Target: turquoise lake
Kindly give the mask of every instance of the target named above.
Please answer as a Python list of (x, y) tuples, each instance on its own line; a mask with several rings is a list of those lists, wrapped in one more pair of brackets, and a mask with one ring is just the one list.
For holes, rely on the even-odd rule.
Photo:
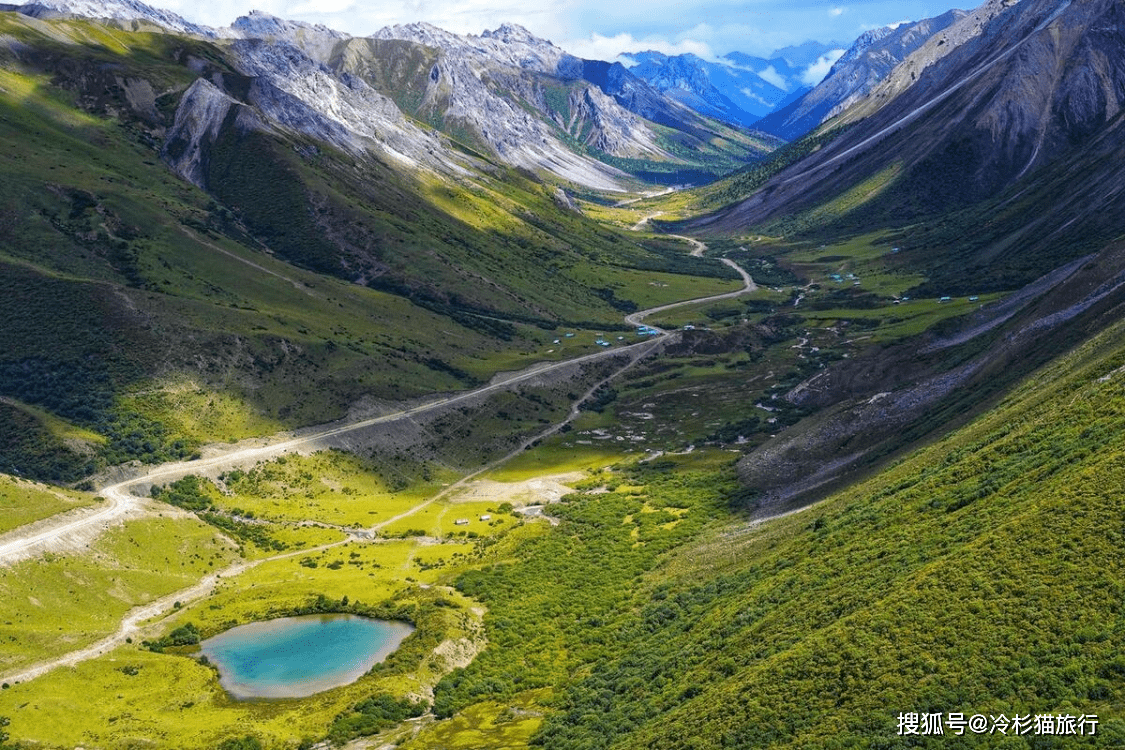
[(353, 682), (396, 649), (413, 630), (412, 626), (399, 622), (380, 621), (351, 615), (312, 615), (259, 622), (237, 627), (201, 642), (202, 653), (219, 669), (221, 685), (235, 698), (285, 698), (302, 697)]

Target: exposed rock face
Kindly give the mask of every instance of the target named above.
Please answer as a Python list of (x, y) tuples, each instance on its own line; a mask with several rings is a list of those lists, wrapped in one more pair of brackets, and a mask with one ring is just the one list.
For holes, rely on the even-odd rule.
[[(779, 211), (823, 201), (890, 167), (899, 171), (899, 183), (923, 199), (921, 203), (887, 206), (910, 217), (992, 198), (1023, 178), (1031, 179), (1026, 189), (1042, 192), (1054, 183), (1075, 183), (1071, 213), (1044, 210), (1030, 241), (1036, 242), (1085, 222), (1087, 229), (1125, 211), (1120, 171), (1110, 154), (1123, 135), (1120, 113), (1125, 97), (1125, 8), (1112, 0), (1027, 0), (1014, 4), (1006, 0), (994, 0), (929, 39), (866, 97), (840, 115), (840, 121), (854, 123), (853, 128), (824, 148), (779, 174), (755, 195), (706, 222), (710, 226), (739, 226), (765, 219)], [(1043, 201), (1060, 199), (1044, 194)]]
[(644, 120), (622, 107), (593, 85), (566, 92), (570, 112), (552, 115), (546, 99), (552, 82), (534, 74), (565, 77), (580, 67), (580, 62), (545, 40), (538, 39), (520, 27), (506, 25), (480, 36), (461, 37), (426, 24), (388, 27), (375, 34), (376, 39), (409, 41), (439, 50), (419, 111), (476, 135), (488, 149), (508, 163), (534, 170), (545, 168), (577, 183), (602, 189), (618, 189), (624, 175), (601, 162), (576, 153), (558, 138), (556, 126), (574, 135), (586, 133), (582, 140), (588, 145), (615, 156), (642, 157), (667, 157)]
[[(161, 155), (176, 173), (190, 182), (202, 188), (206, 188), (207, 158), (210, 148), (218, 138), (232, 108), (242, 110), (241, 105), (205, 78), (198, 78), (183, 95), (172, 126), (169, 130)], [(241, 127), (260, 127), (261, 123), (247, 111)]]
[(257, 39), (274, 42), (287, 42), (299, 48), (313, 59), (320, 61), (326, 60), (336, 45), (350, 38), (348, 35), (319, 24), (315, 25), (278, 18), (262, 11), (252, 10), (248, 15), (237, 18), (229, 29), (219, 32), (228, 38)]
[(655, 52), (645, 52), (634, 55), (639, 64), (629, 71), (671, 98), (699, 112), (737, 125), (752, 126), (786, 96), (787, 91), (766, 81), (751, 71), (735, 65), (725, 66), (707, 62), (696, 56), (689, 54), (670, 56)]
[(151, 7), (135, 0), (35, 0), (18, 7), (19, 12), (29, 16), (39, 18), (66, 17), (70, 16), (122, 22), (146, 22), (175, 32), (207, 38), (215, 38), (217, 34), (214, 29), (192, 23), (172, 12)]
[[(345, 72), (336, 73), (289, 42), (258, 39), (237, 39), (230, 41), (230, 52), (246, 79), (233, 88), (220, 73), (212, 73), (212, 80), (200, 77), (183, 96), (162, 153), (176, 171), (190, 181), (204, 187), (208, 151), (224, 127), (237, 127), (241, 130), (286, 131), (314, 138), (358, 157), (367, 152), (390, 159), (403, 167), (422, 167), (442, 174), (466, 174), (467, 157), (458, 157), (438, 136), (408, 120), (393, 102), (360, 79)], [(291, 25), (281, 28), (281, 36), (305, 27)]]
[[(243, 104), (259, 108), (259, 120), (270, 127), (321, 139), (348, 153), (371, 152), (404, 166), (451, 174), (465, 174), (468, 165), (484, 165), (449, 142), (451, 137), (499, 162), (535, 172), (544, 171), (584, 186), (602, 190), (621, 190), (632, 177), (597, 157), (680, 162), (660, 142), (653, 122), (679, 130), (695, 141), (676, 147), (686, 151), (718, 141), (751, 151), (768, 142), (725, 131), (719, 136), (711, 123), (659, 94), (621, 66), (579, 60), (519, 26), (507, 24), (477, 36), (460, 36), (424, 23), (390, 27), (365, 40), (321, 26), (285, 20), (257, 11), (236, 20), (230, 28), (217, 32), (133, 0), (48, 0), (20, 9), (27, 14), (87, 16), (124, 25), (206, 37), (225, 47), (248, 83), (235, 91), (212, 79), (216, 90)], [(188, 112), (166, 152), (191, 180), (200, 181), (199, 162), (206, 159), (197, 119), (219, 111), (200, 88), (185, 103)], [(155, 98), (138, 83), (122, 84), (131, 106), (150, 120), (156, 120)]]
[(346, 151), (357, 152), (364, 150), (364, 144), (375, 146), (377, 151), (409, 164), (423, 164), (436, 169), (453, 166), (451, 162), (438, 159), (434, 154), (443, 147), (435, 137), (408, 121), (391, 100), (377, 92), (362, 80), (346, 73), (338, 74), (307, 56), (303, 51), (288, 43), (251, 39), (232, 42), (232, 50), (243, 73), (257, 79), (251, 94), (253, 103), (270, 117), (286, 127), (331, 143)]
[(809, 42), (800, 46), (779, 50), (767, 59), (733, 51), (717, 61), (708, 61), (691, 54), (670, 56), (649, 50), (629, 56), (638, 63), (630, 71), (667, 96), (703, 114), (742, 126), (756, 126), (759, 120), (786, 106), (809, 90), (806, 80), (810, 67), (823, 55), (843, 46)]
[(895, 67), (937, 33), (946, 29), (968, 14), (963, 11), (953, 10), (938, 17), (915, 23), (877, 29), (865, 32), (834, 65), (823, 81), (801, 98), (757, 123), (758, 128), (788, 140), (795, 140), (861, 99), (890, 74)]

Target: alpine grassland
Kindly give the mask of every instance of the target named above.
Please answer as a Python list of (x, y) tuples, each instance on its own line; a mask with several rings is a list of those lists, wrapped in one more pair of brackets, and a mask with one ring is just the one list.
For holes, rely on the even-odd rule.
[(97, 538), (80, 552), (69, 551), (47, 552), (39, 557), (14, 563), (0, 570), (0, 586), (5, 603), (0, 650), (0, 669), (5, 676), (19, 674), (23, 669), (80, 649), (117, 632), (123, 618), (132, 608), (153, 602), (163, 596), (189, 587), (205, 576), (228, 567), (236, 557), (231, 543), (197, 519), (170, 512), (162, 516), (154, 512), (151, 517), (132, 521)]
[[(731, 522), (733, 482), (723, 479), (720, 455), (661, 459), (600, 473), (552, 513), (563, 522), (500, 565), (460, 576), (457, 587), (488, 605), (486, 628), (497, 647), (437, 685), (434, 711), (467, 717), (467, 706), (511, 705), (511, 697), (550, 687), (540, 704), (545, 719), (530, 744), (547, 747), (977, 747), (978, 737), (899, 737), (899, 713), (1098, 716), (1097, 735), (1054, 737), (1052, 747), (1111, 747), (1125, 738), (1120, 661), (1121, 498), (1117, 488), (1122, 461), (1121, 422), (1125, 416), (1120, 331), (1119, 325), (1028, 378), (986, 416), (916, 452), (875, 477), (801, 512), (772, 520)], [(410, 747), (434, 747), (425, 731)]]
[[(0, 750), (363, 750), (641, 750), (1085, 748), (1125, 747), (1125, 255), (1116, 212), (1086, 208), (1121, 192), (1098, 154), (1072, 138), (1056, 164), (1030, 164), (986, 196), (956, 176), (980, 172), (972, 143), (953, 140), (933, 155), (911, 150), (909, 127), (944, 110), (918, 106), (872, 136), (865, 122), (826, 126), (791, 144), (680, 113), (651, 126), (604, 90), (610, 65), (567, 57), (553, 75), (535, 59), (499, 73), (457, 67), (446, 49), (401, 40), (336, 38), (320, 27), (277, 26), (278, 39), (196, 39), (135, 24), (30, 16), (0, 11), (0, 429)], [(349, 615), (409, 624), (400, 646), (354, 681), (300, 698), (236, 700), (200, 643), (242, 625), (308, 615)], [(482, 76), (477, 94), (543, 142), (495, 145), (453, 86), (455, 73)], [(612, 156), (590, 145), (644, 126), (653, 143)], [(355, 102), (382, 130), (376, 137), (346, 130)], [(521, 149), (575, 161), (516, 167)], [(522, 35), (508, 28), (462, 53), (468, 57)], [(269, 72), (283, 56), (307, 91)], [(953, 716), (983, 718), (987, 729), (957, 732)], [(898, 152), (851, 158), (882, 138)], [(566, 183), (564, 173), (633, 193)], [(1027, 4), (992, 3), (998, 14)]]
[(248, 85), (218, 46), (163, 34), (116, 30), (83, 20), (33, 21), (14, 13), (3, 13), (0, 30), (12, 43), (0, 50), (0, 139), (21, 145), (0, 157), (0, 352), (0, 408), (16, 428), (0, 437), (0, 469), (68, 483), (131, 458), (150, 463), (191, 457), (203, 443), (227, 442), (340, 418), (359, 400), (395, 401), (477, 385), (499, 372), (569, 355), (550, 343), (565, 331), (589, 331), (589, 351), (596, 333), (621, 327), (621, 315), (640, 306), (736, 288), (725, 267), (687, 264), (675, 253), (558, 206), (552, 184), (530, 173), (491, 166), (472, 180), (450, 182), (431, 175), (398, 173), (377, 160), (360, 161), (303, 137), (223, 132), (208, 153), (207, 192), (172, 173), (161, 150), (161, 134), (173, 119), (184, 89), (198, 76), (189, 65), (203, 66), (233, 85)]
[[(271, 746), (296, 746), (302, 737), (343, 739), (393, 726), (413, 712), (387, 723), (383, 695), (415, 705), (407, 696), (423, 694), (455, 665), (466, 663), (484, 643), (480, 606), (447, 586), (451, 573), (478, 564), (498, 537), (522, 522), (500, 502), (452, 496), (433, 517), (408, 518), (410, 508), (424, 509), (429, 492), (417, 486), (396, 494), (365, 463), (348, 454), (332, 452), (288, 459), (223, 476), (224, 493), (214, 483), (193, 476), (156, 490), (150, 520), (132, 522), (98, 537), (86, 552), (55, 553), (0, 570), (9, 602), (3, 700), (25, 698), (0, 709), (0, 715), (14, 716), (18, 736), (48, 745), (89, 743), (112, 748), (149, 740), (168, 747), (216, 747), (225, 740), (249, 734)], [(299, 700), (238, 702), (225, 695), (214, 670), (198, 660), (198, 641), (239, 624), (292, 615), (343, 612), (410, 622), (418, 630), (388, 659), (357, 683)], [(31, 681), (19, 680), (20, 668), (62, 655), (115, 631), (126, 611), (172, 591), (184, 594), (101, 656), (56, 669)], [(357, 532), (395, 514), (419, 528), (387, 528), (366, 536)], [(320, 513), (332, 520), (327, 503), (351, 509), (337, 519), (355, 526), (315, 520)], [(207, 574), (218, 574), (212, 586), (192, 594), (186, 590)], [(72, 707), (84, 695), (97, 695), (78, 714)], [(472, 524), (454, 524), (462, 516), (472, 517)], [(307, 507), (309, 494), (321, 504)]]
[(0, 534), (10, 531), (20, 526), (63, 513), (92, 505), (96, 500), (92, 495), (21, 479), (12, 476), (0, 475)]

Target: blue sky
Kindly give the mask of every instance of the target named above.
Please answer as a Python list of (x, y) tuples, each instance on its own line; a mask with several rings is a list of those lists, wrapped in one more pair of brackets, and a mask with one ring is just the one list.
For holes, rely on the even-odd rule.
[(938, 15), (955, 6), (948, 0), (862, 0), (834, 2), (811, 0), (560, 0), (548, 3), (529, 3), (524, 0), (400, 0), (393, 2), (342, 0), (236, 0), (220, 3), (195, 0), (150, 0), (150, 4), (172, 10), (195, 22), (222, 27), (254, 8), (286, 18), (322, 24), (357, 36), (369, 34), (388, 24), (425, 21), (457, 33), (478, 33), (507, 21), (518, 23), (578, 56), (609, 60), (622, 53), (653, 49), (672, 54), (690, 51), (710, 60), (734, 50), (760, 56), (779, 48), (809, 40), (849, 44), (864, 30), (905, 20), (917, 20)]

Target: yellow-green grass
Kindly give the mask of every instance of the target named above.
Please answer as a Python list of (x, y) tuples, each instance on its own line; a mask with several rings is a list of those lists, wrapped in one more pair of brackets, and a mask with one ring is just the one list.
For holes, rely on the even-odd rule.
[[(504, 502), (503, 500), (472, 502), (435, 502), (413, 514), (381, 528), (381, 533), (387, 536), (394, 536), (421, 531), (428, 536), (443, 538), (453, 534), (459, 536), (471, 533), (481, 536), (492, 536), (502, 532), (519, 521), (497, 511), (498, 506)], [(479, 520), (484, 514), (492, 517), (486, 521)], [(468, 524), (456, 524), (458, 520), (468, 521)]]
[(892, 164), (864, 181), (856, 185), (833, 200), (814, 209), (808, 213), (808, 219), (816, 223), (823, 223), (847, 214), (867, 202), (877, 197), (893, 183), (900, 173), (902, 168), (902, 164)]
[(399, 746), (404, 750), (428, 750), (442, 748), (446, 750), (492, 748), (503, 750), (528, 747), (528, 741), (542, 723), (543, 708), (542, 704), (551, 694), (546, 690), (535, 690), (515, 697), (506, 703), (484, 702), (473, 705), (448, 720), (429, 725), (414, 738)]
[(45, 430), (55, 437), (72, 444), (83, 444), (92, 449), (106, 443), (105, 437), (88, 429), (81, 427), (39, 408), (8, 398), (0, 398), (1, 402), (20, 410), (38, 420)]
[(674, 330), (690, 325), (701, 328), (723, 327), (733, 322), (741, 322), (742, 316), (726, 320), (713, 321), (706, 314), (707, 310), (718, 309), (724, 309), (733, 303), (729, 300), (718, 302), (711, 302), (688, 305), (659, 313), (644, 319), (647, 324), (654, 325), (667, 330)]
[[(226, 739), (250, 735), (260, 739), (267, 748), (293, 748), (300, 739), (323, 737), (332, 721), (354, 704), (373, 695), (386, 694), (401, 696), (433, 683), (448, 666), (441, 660), (428, 659), (413, 675), (367, 675), (351, 684), (299, 699), (233, 701), (220, 686), (215, 671), (184, 655), (151, 653), (133, 644), (71, 669), (58, 669), (32, 682), (14, 685), (0, 694), (0, 714), (12, 717), (11, 734), (20, 740), (40, 743), (45, 747), (89, 747), (122, 748), (139, 746), (180, 750), (211, 750)], [(455, 624), (465, 611), (457, 608), (446, 620), (438, 637), (463, 638), (467, 633)]]
[[(769, 302), (777, 306), (778, 312), (790, 312), (789, 308), (784, 305), (790, 296), (788, 291), (776, 291), (772, 288), (760, 287), (757, 290), (724, 300), (688, 304), (652, 315), (645, 319), (646, 323), (668, 329), (675, 329), (690, 324), (699, 327), (717, 328), (739, 323), (745, 318), (761, 317), (761, 313), (753, 312), (744, 306), (747, 301), (755, 300)], [(732, 309), (744, 309), (741, 314), (713, 320), (707, 315), (708, 311), (722, 311)]]
[(271, 557), (289, 552), (294, 552), (340, 542), (347, 538), (347, 534), (341, 530), (311, 525), (289, 524), (273, 524), (268, 527), (268, 533), (271, 538), (285, 544), (286, 548), (282, 553), (275, 550), (264, 550), (252, 545), (244, 548), (244, 553), (247, 559), (259, 559)]
[[(499, 352), (479, 358), (469, 358), (459, 361), (459, 365), (467, 372), (485, 381), (498, 372), (513, 372), (522, 370), (542, 362), (557, 362), (603, 350), (596, 342), (601, 339), (616, 347), (637, 343), (638, 339), (631, 333), (608, 326), (600, 328), (584, 328), (561, 326), (552, 331), (528, 333), (528, 338), (534, 340), (536, 349), (528, 351)], [(617, 336), (624, 336), (620, 342)], [(574, 334), (567, 338), (567, 333)]]
[(883, 321), (878, 327), (855, 333), (851, 338), (856, 339), (861, 337), (877, 342), (893, 341), (923, 332), (942, 320), (970, 313), (985, 305), (1002, 299), (1005, 295), (1001, 293), (981, 295), (977, 301), (971, 301), (966, 297), (953, 298), (947, 302), (931, 299), (910, 300), (902, 303), (871, 310), (841, 309), (812, 311), (801, 310), (808, 326), (822, 328), (832, 326), (841, 320), (872, 319)]
[[(657, 212), (646, 206), (642, 206), (642, 201), (622, 206), (608, 205), (603, 205), (591, 202), (581, 202), (582, 208), (584, 213), (597, 221), (615, 225), (629, 229), (636, 225), (638, 221)], [(655, 218), (664, 218), (663, 214)]]
[(194, 519), (152, 517), (129, 522), (104, 534), (81, 553), (52, 554), (0, 568), (0, 598), (4, 603), (4, 612), (0, 616), (0, 669), (5, 673), (75, 650), (117, 631), (123, 616), (132, 608), (195, 584), (203, 576), (227, 567), (236, 556), (230, 544), (216, 536), (214, 529)]
[[(784, 252), (782, 257), (788, 262), (793, 264), (800, 273), (827, 290), (852, 287), (854, 281), (858, 280), (863, 291), (875, 292), (885, 296), (899, 296), (909, 289), (925, 281), (925, 276), (915, 272), (907, 272), (894, 267), (893, 242), (884, 232), (874, 232), (847, 239), (837, 244), (791, 249)], [(830, 278), (831, 274), (838, 274), (845, 277), (843, 281), (838, 282)], [(775, 247), (785, 247), (784, 243), (774, 243)], [(845, 278), (850, 272), (856, 279)]]
[(70, 510), (90, 505), (96, 502), (95, 495), (52, 487), (27, 480), (0, 474), (0, 533)]
[[(888, 701), (914, 706), (931, 700), (948, 712), (1096, 714), (1100, 720), (1097, 745), (1115, 746), (1125, 725), (1117, 669), (1121, 645), (1119, 618), (1122, 451), (1122, 379), (1121, 325), (1029, 377), (993, 411), (862, 483), (803, 512), (754, 527), (730, 524), (677, 553), (659, 577), (662, 586), (673, 579), (690, 588), (702, 580), (737, 581), (723, 597), (691, 620), (698, 639), (715, 636), (726, 654), (754, 654), (725, 678), (710, 677), (712, 688), (669, 712), (621, 747), (662, 746), (677, 736), (714, 736), (716, 728), (736, 722), (749, 730), (770, 717), (791, 716), (773, 727), (787, 748), (808, 747), (835, 728), (848, 733), (841, 746), (856, 746), (858, 739), (893, 734), (895, 710)], [(801, 716), (785, 711), (798, 696)], [(800, 690), (801, 685), (823, 685), (828, 692)], [(755, 696), (753, 703), (736, 703), (746, 694)]]
[[(0, 695), (0, 715), (13, 715), (12, 736), (54, 747), (71, 747), (81, 744), (105, 747), (126, 747), (144, 737), (147, 745), (162, 748), (213, 748), (223, 739), (251, 734), (270, 747), (291, 747), (302, 737), (322, 738), (334, 718), (365, 697), (383, 693), (399, 696), (424, 690), (451, 667), (444, 656), (430, 655), (409, 673), (370, 674), (352, 684), (300, 699), (234, 702), (220, 687), (214, 671), (200, 665), (189, 655), (151, 653), (133, 644), (71, 669), (57, 669), (29, 683), (12, 685)], [(263, 562), (243, 574), (220, 581), (206, 599), (183, 607), (174, 617), (160, 624), (164, 631), (192, 621), (207, 636), (242, 623), (285, 615), (322, 595), (337, 601), (347, 596), (352, 603), (374, 604), (391, 599), (408, 602), (427, 593), (418, 586), (433, 586), (447, 580), (474, 551), (474, 544), (454, 541), (425, 547), (412, 540), (372, 543), (349, 543), (324, 551)], [(468, 611), (475, 604), (454, 591), (442, 588), (437, 594), (455, 605), (428, 617), (424, 638), (436, 645), (441, 640), (475, 638), (477, 617)]]
[(177, 378), (154, 384), (150, 387), (123, 396), (118, 402), (123, 409), (157, 419), (179, 434), (195, 442), (234, 441), (249, 437), (274, 434), (285, 428), (282, 424), (261, 414), (254, 406), (235, 393), (211, 390), (192, 380)]
[[(892, 243), (885, 231), (878, 231), (852, 237), (837, 243), (821, 245), (815, 247), (807, 246), (790, 249), (784, 253), (785, 259), (793, 262), (806, 263), (845, 264), (878, 260), (891, 253)], [(784, 242), (776, 238), (765, 238), (773, 246), (784, 246)], [(840, 260), (824, 261), (820, 259), (834, 256), (841, 256)], [(837, 267), (852, 270), (847, 265)]]
[(347, 596), (351, 602), (374, 604), (390, 599), (403, 590), (420, 583), (431, 584), (443, 582), (450, 572), (437, 567), (423, 571), (414, 559), (421, 553), (420, 559), (431, 563), (440, 557), (451, 563), (458, 553), (468, 559), (475, 547), (468, 542), (450, 542), (428, 548), (414, 538), (371, 542), (350, 541), (321, 551), (311, 551), (263, 561), (238, 576), (227, 578), (217, 585), (209, 598), (187, 609), (179, 615), (177, 622), (194, 622), (206, 634), (212, 634), (233, 625), (280, 616), (293, 610), (322, 594), (336, 601)]
[(525, 230), (523, 223), (516, 218), (511, 211), (513, 201), (507, 200), (493, 192), (478, 188), (474, 190), (462, 189), (452, 189), (446, 184), (436, 179), (426, 180), (423, 192), (431, 202), (451, 216), (476, 229), (517, 234)]
[[(569, 447), (561, 446), (561, 437), (554, 437), (545, 441), (534, 450), (525, 452), (486, 474), (485, 477), (499, 482), (521, 482), (541, 476), (564, 474), (581, 471), (596, 472), (622, 459), (621, 453), (609, 446), (601, 446), (597, 445)], [(581, 418), (574, 423), (581, 423)]]
[[(440, 489), (438, 482), (412, 482), (405, 490), (393, 491), (371, 465), (352, 455), (337, 451), (328, 451), (309, 456), (291, 456), (263, 464), (247, 472), (231, 472), (225, 476), (229, 495), (214, 494), (215, 502), (224, 509), (247, 511), (262, 519), (284, 522), (312, 520), (341, 526), (367, 528), (386, 521), (425, 501)], [(383, 471), (393, 478), (397, 477), (392, 468), (384, 466)]]
[[(680, 301), (737, 291), (742, 285), (740, 281), (660, 272), (619, 269), (609, 277), (604, 268), (589, 266), (576, 266), (569, 275), (592, 287), (612, 286), (617, 297), (633, 301), (642, 309)], [(685, 245), (685, 255), (688, 249)]]

